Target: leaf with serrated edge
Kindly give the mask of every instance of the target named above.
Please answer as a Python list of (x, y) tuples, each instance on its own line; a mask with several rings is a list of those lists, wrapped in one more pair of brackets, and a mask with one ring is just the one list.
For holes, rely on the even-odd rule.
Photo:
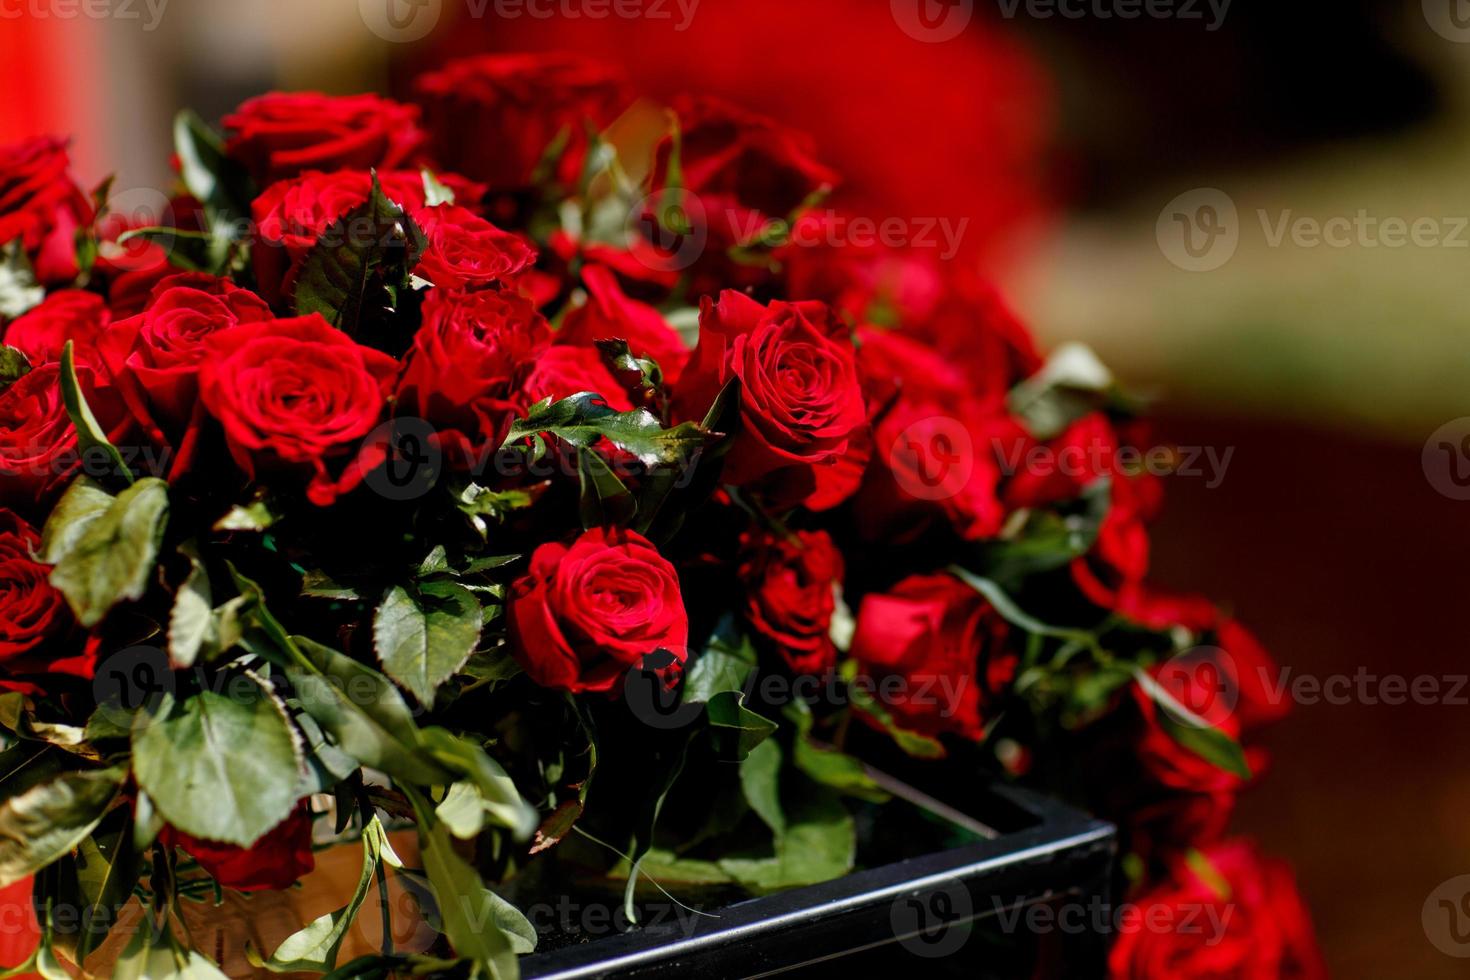
[(59, 529), (50, 535), (51, 546), (46, 548), (47, 559), (55, 557), (55, 543), (65, 540), (66, 552), (58, 558), (50, 576), (50, 583), (65, 595), (80, 625), (94, 627), (118, 602), (141, 599), (148, 587), (168, 513), (167, 485), (161, 480), (146, 477), (126, 489), (99, 515), (89, 511), (85, 516), (89, 524), (77, 534)]
[(457, 582), (434, 580), (419, 583), (413, 593), (401, 586), (390, 588), (374, 617), (374, 644), (379, 659), (388, 675), (411, 691), (422, 704), (432, 705), (435, 691), (467, 661), (478, 643), (481, 631), (481, 607), (474, 595)]
[(117, 796), (126, 773), (123, 769), (61, 772), (0, 801), (0, 887), (6, 887), (39, 871), (73, 848), (93, 831)]
[(302, 748), (281, 704), (252, 678), (258, 696), (248, 697), (232, 686), (231, 697), (204, 690), (180, 702), (165, 696), (154, 717), (140, 716), (133, 733), (133, 768), (137, 780), (169, 823), (191, 836), (247, 847), (288, 817), (296, 803), (303, 762)]

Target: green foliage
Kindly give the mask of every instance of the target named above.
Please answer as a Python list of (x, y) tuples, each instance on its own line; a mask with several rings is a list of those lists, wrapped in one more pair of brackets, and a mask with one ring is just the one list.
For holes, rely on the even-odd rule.
[(51, 584), (64, 594), (79, 623), (88, 628), (96, 625), (120, 602), (140, 599), (147, 590), (163, 536), (169, 508), (167, 484), (155, 478), (140, 479), (114, 498), (85, 476), (74, 482), (55, 508), (43, 531), (42, 561), (55, 566), (50, 577)]

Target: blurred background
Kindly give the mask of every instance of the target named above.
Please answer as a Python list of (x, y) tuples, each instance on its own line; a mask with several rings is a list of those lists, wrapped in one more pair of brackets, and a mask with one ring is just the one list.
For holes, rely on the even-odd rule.
[[(1470, 607), (1470, 506), (1462, 489), (1424, 461), (1470, 430), (1436, 431), (1470, 412), (1470, 11), (1462, 0), (1298, 0), (1288, 3), (1213, 0), (630, 0), (617, 6), (592, 0), (242, 0), (220, 5), (161, 0), (0, 0), (0, 142), (42, 132), (72, 133), (77, 174), (90, 186), (116, 170), (119, 188), (167, 184), (172, 113), (187, 104), (214, 121), (245, 97), (272, 88), (404, 92), (413, 72), (453, 54), (500, 49), (580, 49), (622, 63), (650, 98), (712, 90), (812, 131), (822, 156), (848, 175), (847, 201), (864, 215), (963, 228), (954, 260), (985, 265), (1045, 341), (1084, 340), (1130, 385), (1154, 397), (1162, 438), (1229, 458), (1222, 480), (1174, 476), (1154, 544), (1157, 581), (1227, 599), (1296, 677), (1368, 676), (1343, 703), (1305, 703), (1265, 737), (1273, 769), (1245, 799), (1236, 825), (1294, 862), (1336, 977), (1463, 977), (1465, 963), (1437, 949), (1423, 919), (1425, 900), (1442, 881), (1470, 871), (1470, 773), (1464, 763), (1470, 704), (1453, 679), (1470, 672), (1461, 611)], [(1386, 676), (1441, 678), (1439, 703), (1386, 704), (1376, 684)]]

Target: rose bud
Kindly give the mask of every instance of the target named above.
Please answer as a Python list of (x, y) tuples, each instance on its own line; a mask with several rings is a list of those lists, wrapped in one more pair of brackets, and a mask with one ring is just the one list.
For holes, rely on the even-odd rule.
[(1010, 649), (1008, 624), (984, 598), (950, 574), (942, 573), (910, 576), (885, 593), (871, 593), (862, 600), (850, 655), (874, 678), (884, 707), (900, 727), (927, 735), (949, 732), (979, 741), (991, 708), (1012, 682), (1019, 659)]
[(678, 418), (700, 421), (731, 377), (740, 381), (740, 423), (725, 464), (724, 481), (734, 486), (752, 486), (784, 505), (833, 506), (856, 490), (861, 472), (839, 465), (866, 437), (867, 419), (851, 341), (823, 304), (773, 302), (768, 308), (737, 292), (725, 291), (716, 303), (705, 297), (701, 311), (699, 344), (684, 372), (673, 405)]
[(554, 173), (561, 184), (570, 185), (581, 172), (588, 146), (587, 125), (601, 131), (632, 102), (617, 69), (575, 56), (548, 54), (483, 55), (454, 61), (417, 79), (417, 96), (424, 107), (432, 154), (445, 168), (488, 183), (493, 191), (515, 191), (530, 187), (535, 170), (559, 136), (567, 138)]
[(79, 363), (96, 363), (95, 351), (98, 340), (110, 320), (107, 304), (101, 296), (84, 290), (68, 289), (52, 293), (40, 304), (10, 323), (3, 331), (3, 343), (21, 351), (33, 365), (59, 361), (67, 341), (74, 342), (74, 356)]
[(428, 245), (414, 273), (442, 289), (458, 289), (504, 282), (533, 265), (537, 256), (534, 249), (519, 235), (504, 231), (465, 208), (452, 205), (441, 205), (416, 211), (414, 217), (424, 232)]
[(267, 470), (310, 474), (307, 497), (317, 506), (326, 506), (360, 482), (364, 468), (353, 464), (336, 477), (328, 466), (353, 455), (382, 418), (398, 367), (396, 359), (359, 344), (315, 314), (304, 317), (247, 323), (212, 334), (204, 341), (205, 351), (199, 378), (200, 396), (207, 412), (220, 422), (230, 453), (250, 479)]
[(397, 391), (400, 414), (421, 417), (437, 427), (447, 459), (458, 468), (468, 469), (498, 449), (508, 433), (512, 419), (533, 404), (521, 386), (550, 340), (550, 328), (528, 299), (511, 292), (488, 290), (459, 293), (434, 289), (423, 305), (423, 322), (408, 353)]
[(681, 667), (687, 657), (688, 621), (676, 571), (650, 541), (631, 531), (595, 529), (585, 532), (571, 544), (549, 543), (535, 549), (529, 573), (513, 583), (509, 604), (509, 622), (514, 654), (531, 679), (544, 687), (574, 692), (611, 691), (633, 667), (643, 663), (646, 656), (662, 651)]
[(1307, 909), (1286, 863), (1262, 856), (1251, 842), (1234, 839), (1206, 850), (1195, 861), (1177, 860), (1170, 876), (1136, 898), (1135, 921), (1149, 924), (1147, 928), (1120, 929), (1109, 957), (1109, 975), (1116, 980), (1150, 980), (1161, 977), (1284, 978), (1295, 980), (1325, 980), (1327, 975)]
[(0, 246), (20, 240), (39, 281), (50, 287), (74, 281), (79, 271), (76, 253), (76, 232), (92, 223), (93, 209), (87, 195), (78, 187), (70, 173), (66, 141), (48, 137), (39, 137), (0, 147)]
[(37, 562), (31, 557), (40, 549), (40, 535), (11, 511), (0, 509), (0, 676), (0, 687), (32, 691), (37, 690), (34, 685), (18, 678), (42, 679), (47, 675), (66, 674), (89, 679), (94, 673), (95, 657), (89, 653), (63, 656), (63, 639), (75, 626), (63, 595), (49, 584), (50, 568)]
[(745, 534), (738, 574), (745, 591), (745, 618), (757, 634), (769, 641), (795, 674), (820, 674), (835, 666), (837, 652), (829, 631), (844, 570), (843, 558), (825, 531), (797, 531), (790, 535), (755, 530)]
[(261, 187), (308, 171), (394, 169), (411, 164), (425, 137), (417, 127), (418, 109), (372, 95), (330, 96), (315, 92), (275, 92), (249, 99), (223, 120), (228, 135), (226, 154), (241, 163)]

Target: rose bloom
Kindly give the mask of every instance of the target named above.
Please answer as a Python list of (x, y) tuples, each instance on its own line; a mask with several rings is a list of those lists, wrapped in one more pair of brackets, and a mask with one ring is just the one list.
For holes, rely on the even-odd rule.
[(418, 110), (374, 95), (330, 96), (315, 92), (275, 92), (249, 99), (222, 121), (228, 134), (226, 154), (241, 163), (262, 187), (310, 170), (367, 169), (393, 170), (411, 163), (424, 138), (417, 126)]
[(1164, 978), (1216, 978), (1235, 980), (1325, 980), (1327, 975), (1308, 912), (1286, 863), (1262, 856), (1251, 841), (1232, 840), (1203, 851), (1208, 871), (1182, 860), (1175, 863), (1171, 875), (1138, 897), (1136, 913), (1124, 919), (1109, 959), (1110, 976), (1115, 980), (1158, 980)]
[[(367, 202), (371, 194), (372, 176), (367, 170), (342, 170), (328, 173), (310, 171), (271, 186), (252, 203), (255, 232), (252, 254), (259, 290), (268, 302), (274, 303), (291, 294), (302, 263), (331, 225)], [(417, 212), (426, 206), (426, 191), (421, 173), (415, 171), (382, 171), (377, 175), (385, 195), (409, 213)], [(437, 177), (461, 202), (477, 200), (484, 188), (448, 173)]]
[[(991, 605), (970, 587), (947, 573), (908, 576), (887, 592), (868, 594), (861, 603), (850, 654), (875, 681), (882, 704), (900, 727), (928, 735), (951, 733), (979, 741), (990, 709), (1013, 680), (1019, 658), (1009, 649), (1009, 627)], [(883, 694), (887, 677), (901, 679), (903, 684), (890, 698)]]
[(512, 419), (532, 404), (521, 386), (549, 341), (550, 328), (528, 299), (518, 294), (499, 290), (481, 290), (459, 294), (434, 288), (422, 307), (423, 321), (408, 354), (396, 394), (401, 415), (416, 415), (436, 426), (448, 461), (463, 469), (497, 450), (507, 435)]
[(509, 603), (509, 626), (515, 656), (532, 680), (544, 687), (574, 692), (609, 691), (647, 655), (664, 650), (680, 666), (687, 658), (688, 620), (675, 570), (650, 541), (631, 531), (596, 528), (585, 532), (569, 545), (553, 542), (541, 546), (534, 552), (529, 573), (512, 584)]
[(302, 801), (287, 819), (268, 832), (248, 848), (195, 838), (171, 826), (165, 826), (159, 838), (164, 845), (183, 849), (223, 887), (245, 892), (287, 890), (315, 868), (312, 846), (312, 817), (307, 801)]
[(157, 442), (169, 441), (164, 429), (176, 434), (192, 417), (197, 403), (199, 367), (205, 356), (205, 339), (235, 325), (272, 319), (270, 308), (253, 293), (227, 280), (202, 273), (181, 273), (162, 280), (154, 289), (142, 313), (113, 323), (97, 344), (104, 362), (130, 412)]
[(507, 280), (531, 266), (537, 257), (534, 250), (521, 236), (500, 229), (485, 219), (462, 207), (445, 204), (419, 210), (413, 215), (426, 235), (428, 245), (414, 273), (442, 289), (457, 289), (475, 286), (484, 286)]
[[(0, 392), (0, 503), (33, 504), (50, 495), (78, 465), (77, 438), (60, 393), (60, 363), (53, 361), (39, 365)], [(100, 386), (98, 373), (86, 363), (77, 363), (76, 371), (80, 389), (101, 426), (109, 432), (122, 419), (122, 408), (111, 389)]]
[(339, 477), (334, 477), (327, 465), (352, 455), (381, 420), (399, 364), (386, 354), (357, 344), (318, 314), (303, 317), (247, 323), (212, 334), (205, 341), (205, 352), (199, 379), (200, 396), (206, 410), (219, 421), (232, 456), (251, 480), (263, 469), (310, 473), (307, 497), (317, 506), (327, 506), (362, 479), (363, 466), (351, 466)]
[(93, 209), (88, 197), (76, 184), (70, 172), (65, 140), (48, 137), (39, 137), (0, 147), (0, 246), (19, 239), (41, 283), (52, 287), (74, 280), (79, 272), (76, 255), (76, 232), (93, 221)]
[(582, 277), (588, 293), (587, 301), (566, 314), (556, 336), (557, 344), (591, 345), (599, 340), (620, 339), (628, 342), (631, 353), (636, 357), (656, 361), (668, 385), (675, 385), (690, 355), (681, 338), (654, 307), (631, 298), (623, 291), (612, 272), (603, 266), (591, 265), (583, 268)]
[(0, 509), (0, 687), (32, 691), (38, 689), (15, 678), (62, 674), (91, 678), (96, 658), (88, 653), (61, 657), (64, 637), (73, 629), (73, 619), (62, 594), (48, 583), (50, 568), (35, 561), (31, 556), (41, 547), (40, 535), (11, 511)]
[(84, 290), (68, 289), (52, 293), (39, 305), (11, 322), (3, 331), (3, 343), (24, 353), (32, 365), (60, 360), (66, 341), (73, 341), (75, 358), (80, 363), (94, 363), (96, 343), (111, 318), (107, 305), (101, 296)]
[(420, 75), (416, 83), (417, 97), (423, 106), (433, 158), (451, 170), (489, 184), (493, 191), (516, 191), (530, 186), (532, 175), (555, 140), (564, 134), (567, 140), (554, 173), (564, 185), (573, 182), (582, 169), (588, 145), (587, 125), (602, 131), (633, 101), (617, 69), (589, 59), (553, 54), (480, 55), (450, 62), (439, 70)]
[(593, 392), (602, 396), (608, 406), (618, 411), (631, 411), (634, 407), (627, 392), (605, 365), (600, 351), (595, 348), (559, 345), (548, 348), (537, 354), (523, 385), (526, 403), (534, 404), (548, 398), (560, 400), (582, 392)]
[(773, 302), (768, 308), (739, 293), (725, 290), (717, 303), (705, 297), (701, 308), (699, 344), (685, 370), (675, 397), (675, 412), (681, 419), (701, 420), (731, 377), (740, 381), (740, 425), (725, 463), (724, 482), (739, 486), (754, 486), (784, 504), (803, 503), (816, 510), (834, 506), (856, 489), (860, 474), (838, 465), (866, 435), (866, 413), (850, 339), (823, 304)]
[(830, 634), (831, 622), (836, 606), (836, 591), (841, 585), (845, 569), (842, 556), (825, 531), (797, 531), (790, 535), (755, 530), (744, 536), (738, 574), (745, 592), (745, 618), (757, 634), (770, 642), (793, 671), (799, 674), (820, 674), (835, 666), (837, 653)]
[[(763, 234), (771, 222), (790, 218), (818, 189), (835, 186), (841, 177), (816, 159), (811, 140), (803, 134), (719, 99), (681, 99), (674, 104), (680, 123), (683, 187), (700, 200), (713, 250), (722, 253), (730, 246), (745, 243)], [(655, 192), (666, 187), (673, 138), (667, 138), (656, 148), (653, 185)]]

